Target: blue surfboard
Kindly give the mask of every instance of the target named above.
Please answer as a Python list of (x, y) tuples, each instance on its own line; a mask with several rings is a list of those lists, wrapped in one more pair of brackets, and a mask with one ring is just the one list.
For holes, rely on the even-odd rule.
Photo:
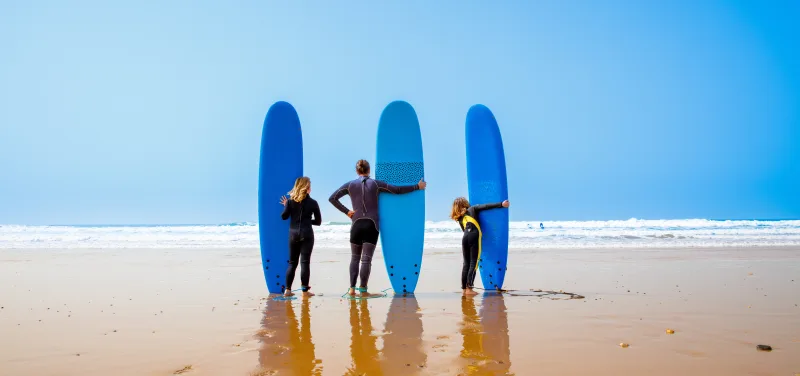
[[(380, 231), (381, 243), (388, 275), (393, 289), (396, 293), (414, 293), (421, 268), (424, 240), (425, 212), (425, 198), (424, 189), (407, 194), (397, 195), (382, 192), (379, 197)], [(412, 185), (417, 183), (424, 177), (424, 166), (421, 134), (418, 119), (412, 106), (404, 101), (396, 101), (389, 104), (383, 111), (379, 121), (377, 141), (376, 178), (393, 185)]]
[(286, 102), (277, 102), (269, 108), (263, 124), (259, 169), (258, 202), (259, 231), (262, 265), (269, 293), (281, 293), (285, 284), (285, 274), (289, 260), (288, 239), (289, 221), (282, 220), (280, 215), (284, 207), (279, 203), (281, 195), (286, 195), (293, 187), (295, 180), (303, 174), (302, 132), (298, 115), (293, 106)]
[[(484, 105), (475, 105), (469, 109), (466, 120), (466, 133), (467, 167), (469, 199), (471, 205), (501, 202), (508, 199), (507, 178), (503, 144), (498, 125), (492, 112)], [(481, 212), (478, 219), (482, 232), (482, 249), (479, 261), (479, 268), (482, 282), (485, 289), (498, 289), (502, 288), (507, 268), (509, 228), (508, 210), (494, 209)]]

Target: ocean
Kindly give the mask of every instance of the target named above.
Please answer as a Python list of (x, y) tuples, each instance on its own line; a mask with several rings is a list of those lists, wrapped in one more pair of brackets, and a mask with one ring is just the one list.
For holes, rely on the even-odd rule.
[[(743, 247), (800, 246), (800, 220), (711, 220), (705, 219), (659, 220), (630, 219), (606, 221), (561, 221), (543, 222), (544, 230), (539, 227), (540, 222), (510, 222), (510, 249), (531, 249), (646, 248)], [(36, 226), (14, 225), (0, 225), (0, 249), (34, 249), (49, 248), (68, 249), (171, 248), (259, 248), (258, 223), (233, 223), (214, 225), (127, 225)], [(460, 248), (461, 231), (454, 221), (426, 222), (425, 248)], [(316, 248), (348, 248), (349, 224), (333, 222), (315, 228)]]

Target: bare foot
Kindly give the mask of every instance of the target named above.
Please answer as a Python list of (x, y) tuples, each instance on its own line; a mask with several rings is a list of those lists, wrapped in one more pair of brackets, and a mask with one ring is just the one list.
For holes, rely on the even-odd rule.
[(473, 296), (479, 294), (473, 290), (474, 289), (468, 288), (464, 290), (463, 295), (466, 296)]
[(315, 296), (315, 294), (309, 291), (305, 291), (307, 292), (303, 292), (303, 296), (304, 298), (308, 298), (314, 296)]
[(350, 296), (354, 296), (356, 295), (355, 288), (350, 288), (348, 293)]
[(283, 295), (286, 297), (289, 297), (294, 295), (294, 293), (290, 290), (286, 290)]

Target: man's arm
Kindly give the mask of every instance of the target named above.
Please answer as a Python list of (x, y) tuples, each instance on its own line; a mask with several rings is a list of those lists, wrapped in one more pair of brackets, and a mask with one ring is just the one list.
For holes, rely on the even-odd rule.
[(350, 183), (348, 182), (341, 187), (330, 196), (329, 201), (334, 207), (343, 213), (347, 215), (350, 210), (339, 201), (344, 196), (349, 194), (348, 188)]
[(402, 194), (409, 193), (422, 188), (421, 183), (415, 184), (414, 185), (398, 186), (392, 185), (384, 181), (375, 180), (378, 186), (379, 191), (382, 191), (394, 194)]

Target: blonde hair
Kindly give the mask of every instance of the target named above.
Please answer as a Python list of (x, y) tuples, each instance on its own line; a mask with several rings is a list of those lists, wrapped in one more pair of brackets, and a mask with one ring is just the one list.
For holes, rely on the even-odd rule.
[(310, 186), (310, 179), (307, 177), (301, 177), (296, 179), (294, 187), (289, 193), (291, 199), (296, 202), (300, 202), (304, 200), (308, 195), (308, 190)]
[(450, 216), (452, 220), (457, 220), (465, 214), (467, 210), (470, 206), (469, 201), (463, 197), (459, 197), (454, 200)]

